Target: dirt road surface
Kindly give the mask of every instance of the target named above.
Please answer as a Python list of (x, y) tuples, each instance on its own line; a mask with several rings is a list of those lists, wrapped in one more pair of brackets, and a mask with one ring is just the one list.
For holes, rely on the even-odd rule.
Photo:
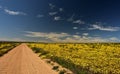
[(26, 44), (22, 44), (13, 49), (9, 52), (3, 56), (1, 57), (0, 58), (0, 74), (56, 74), (58, 73), (54, 71), (49, 67), (51, 66), (49, 66), (34, 53)]

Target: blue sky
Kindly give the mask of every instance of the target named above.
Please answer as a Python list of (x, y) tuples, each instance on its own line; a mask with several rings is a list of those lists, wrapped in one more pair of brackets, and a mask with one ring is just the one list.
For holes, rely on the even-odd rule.
[(120, 16), (120, 1), (118, 0), (68, 0), (70, 1), (64, 0), (0, 0), (0, 40), (13, 41), (30, 41), (49, 42), (118, 42), (120, 41), (120, 37), (119, 32), (120, 34), (120, 20), (119, 22)]

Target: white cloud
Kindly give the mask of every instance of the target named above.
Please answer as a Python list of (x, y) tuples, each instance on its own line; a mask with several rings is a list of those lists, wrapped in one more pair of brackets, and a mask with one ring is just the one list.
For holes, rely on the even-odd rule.
[(96, 30), (94, 29), (105, 31), (119, 31), (120, 29), (120, 27), (113, 27), (111, 26), (105, 27), (98, 24), (93, 24), (91, 28), (87, 28), (90, 30)]
[(62, 17), (59, 16), (55, 16), (54, 19), (56, 21), (60, 20), (64, 20), (60, 18)]
[(7, 10), (9, 9), (4, 9), (5, 12), (10, 15), (28, 15), (26, 13), (17, 11)]
[(49, 15), (52, 16), (56, 15), (58, 13), (56, 12), (49, 12)]
[(51, 3), (49, 3), (50, 9), (54, 9), (55, 7), (56, 6)]
[(78, 29), (78, 27), (73, 27), (73, 29)]
[(118, 41), (119, 39), (115, 37), (112, 37), (108, 39), (115, 41)]
[(75, 18), (74, 19), (75, 14), (73, 14), (69, 19), (68, 17), (67, 21), (75, 24), (85, 24), (85, 22), (79, 19), (78, 20), (74, 20)]
[[(78, 39), (76, 38), (80, 37), (76, 35), (71, 35), (67, 33), (57, 33), (51, 32), (49, 33), (37, 32), (26, 31), (27, 34), (25, 36), (29, 37), (33, 37), (37, 38), (35, 37), (40, 38), (44, 38), (50, 40), (48, 41), (57, 42), (65, 42), (70, 40), (70, 38), (72, 42), (73, 41), (72, 38)], [(63, 38), (64, 38), (64, 39), (63, 40)]]
[(68, 17), (67, 21), (72, 22), (74, 21), (74, 18), (75, 14), (74, 14), (69, 18)]
[[(88, 33), (83, 33), (84, 35), (88, 35), (86, 36), (73, 35), (66, 33), (56, 33), (52, 32), (48, 33), (40, 32), (36, 32), (26, 31), (26, 32), (25, 36), (28, 37), (32, 38), (30, 37), (34, 38), (42, 38), (43, 43), (44, 42), (47, 42), (46, 39), (50, 41), (51, 42), (110, 42), (119, 41), (119, 39), (115, 37), (106, 38), (98, 37), (90, 37)], [(38, 41), (40, 41), (39, 39)]]
[(85, 22), (81, 20), (75, 20), (77, 21), (73, 21), (73, 23), (80, 24), (85, 24)]
[(39, 14), (35, 17), (40, 18), (44, 17), (44, 15)]
[(0, 41), (28, 41), (21, 38), (0, 38)]
[(57, 38), (55, 37), (59, 38), (67, 36), (69, 36), (69, 34), (65, 33), (55, 33), (53, 32), (49, 33), (37, 32), (26, 31), (26, 33), (29, 33), (24, 36), (33, 37), (42, 37), (53, 38)]
[(76, 34), (81, 34), (78, 32), (76, 32)]
[(74, 38), (78, 39), (82, 37), (78, 35), (73, 35), (73, 39)]
[(88, 36), (90, 34), (88, 33), (83, 33), (83, 36)]
[(59, 11), (62, 12), (63, 10), (63, 8), (59, 8)]
[(2, 9), (2, 6), (0, 6), (0, 9)]

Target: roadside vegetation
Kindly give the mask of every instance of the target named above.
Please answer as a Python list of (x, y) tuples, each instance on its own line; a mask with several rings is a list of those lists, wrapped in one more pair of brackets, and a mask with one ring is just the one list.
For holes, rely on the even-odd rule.
[(0, 58), (2, 56), (15, 47), (20, 43), (10, 42), (0, 42)]
[[(39, 53), (39, 57), (40, 56), (43, 58), (48, 58), (67, 68), (74, 72), (76, 74), (120, 74), (120, 44), (118, 43), (82, 43), (78, 44), (66, 43), (35, 43), (31, 43), (27, 44), (32, 48), (35, 53)], [(65, 74), (65, 73), (64, 69), (63, 71), (60, 71), (60, 74)], [(52, 68), (56, 70), (59, 68), (56, 66), (55, 66)]]

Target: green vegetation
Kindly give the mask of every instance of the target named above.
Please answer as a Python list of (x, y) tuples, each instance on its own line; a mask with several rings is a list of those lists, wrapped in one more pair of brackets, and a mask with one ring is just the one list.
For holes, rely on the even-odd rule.
[(53, 69), (54, 70), (58, 70), (59, 66), (53, 66), (52, 70)]
[(66, 71), (64, 70), (62, 70), (58, 73), (61, 74), (65, 74)]
[(0, 42), (0, 56), (2, 56), (15, 47), (20, 43), (10, 42)]
[(42, 43), (31, 43), (27, 44), (33, 49), (33, 51), (37, 50), (37, 53), (40, 53), (40, 56), (45, 56), (43, 57), (48, 58), (58, 63), (64, 67), (68, 68), (69, 69), (75, 73), (76, 74), (120, 74), (120, 44), (118, 43), (85, 43), (75, 44), (69, 43), (67, 44), (61, 43), (54, 44), (50, 43), (52, 44)]

